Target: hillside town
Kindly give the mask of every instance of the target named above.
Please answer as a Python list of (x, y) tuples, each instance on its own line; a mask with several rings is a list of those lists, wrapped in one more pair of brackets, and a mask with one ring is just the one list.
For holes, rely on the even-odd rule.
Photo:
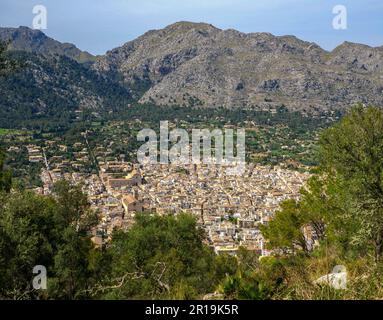
[[(99, 214), (100, 223), (94, 230), (92, 239), (96, 245), (103, 246), (110, 240), (113, 230), (130, 228), (137, 213), (157, 214), (162, 215), (185, 212), (190, 213), (197, 217), (198, 224), (205, 230), (208, 244), (219, 254), (223, 252), (235, 255), (238, 249), (243, 246), (262, 255), (268, 255), (258, 225), (267, 223), (272, 217), (280, 202), (289, 198), (298, 198), (300, 189), (309, 176), (305, 171), (288, 170), (278, 166), (262, 166), (248, 163), (244, 175), (227, 175), (227, 168), (212, 164), (208, 165), (198, 164), (180, 165), (140, 164), (107, 158), (107, 150), (98, 147), (92, 155), (83, 143), (78, 142), (76, 146), (79, 151), (75, 153), (76, 161), (65, 160), (60, 156), (52, 156), (47, 159), (44, 149), (34, 145), (28, 145), (29, 162), (39, 161), (44, 165), (40, 175), (44, 186), (35, 190), (42, 194), (49, 194), (54, 183), (60, 179), (65, 179), (76, 184), (82, 184), (84, 190), (88, 196), (92, 207)], [(97, 159), (98, 173), (85, 173), (80, 170), (93, 156)], [(66, 146), (59, 146), (59, 150), (65, 150)], [(47, 145), (55, 143), (47, 141)]]

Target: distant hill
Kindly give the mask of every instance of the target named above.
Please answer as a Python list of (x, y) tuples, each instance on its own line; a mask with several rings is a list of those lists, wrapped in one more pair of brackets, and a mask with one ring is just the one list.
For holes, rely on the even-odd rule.
[(128, 89), (95, 71), (89, 67), (94, 57), (81, 51), (71, 44), (63, 44), (47, 37), (42, 32), (23, 27), (17, 29), (5, 28), (0, 28), (0, 39), (7, 41), (12, 34), (10, 53), (13, 57), (25, 62), (24, 67), (14, 74), (6, 77), (0, 77), (0, 127), (10, 127), (23, 125), (26, 121), (43, 119), (56, 120), (65, 123), (73, 117), (76, 110), (112, 110), (119, 106), (125, 106), (131, 99), (131, 95)]
[(266, 109), (284, 105), (287, 109), (311, 112), (331, 110), (343, 110), (356, 103), (383, 105), (383, 47), (374, 48), (364, 45), (345, 42), (331, 52), (325, 51), (314, 43), (305, 42), (293, 36), (274, 36), (268, 33), (243, 33), (233, 30), (222, 30), (204, 23), (178, 22), (160, 30), (152, 30), (134, 40), (97, 57), (80, 50), (71, 44), (61, 43), (46, 36), (43, 32), (25, 27), (13, 28), (0, 28), (0, 40), (9, 40), (12, 55), (18, 56), (26, 61), (26, 67), (18, 73), (7, 78), (0, 78), (0, 126), (13, 126), (23, 119), (47, 117), (59, 117), (83, 109), (107, 111), (127, 107), (133, 100), (142, 103), (148, 102), (158, 105), (246, 108)]
[(160, 30), (150, 31), (136, 39), (108, 52), (96, 60), (94, 68), (102, 72), (108, 72), (123, 79), (124, 84), (144, 89), (141, 102), (152, 101), (158, 104), (201, 105), (208, 107), (215, 107), (219, 106), (234, 107), (254, 106), (265, 107), (283, 104), (292, 109), (342, 109), (358, 102), (383, 105), (383, 47), (375, 48), (346, 42), (331, 52), (327, 52), (314, 43), (305, 42), (293, 36), (284, 36), (278, 37), (268, 33), (253, 33), (247, 34), (232, 30), (221, 30), (211, 25), (203, 23), (179, 22)]
[(22, 26), (18, 28), (0, 28), (0, 40), (6, 41), (10, 41), (10, 48), (12, 49), (46, 55), (56, 54), (68, 57), (80, 63), (86, 63), (95, 61), (95, 57), (88, 52), (79, 50), (75, 45), (68, 43), (62, 43), (46, 36), (43, 32), (25, 27)]

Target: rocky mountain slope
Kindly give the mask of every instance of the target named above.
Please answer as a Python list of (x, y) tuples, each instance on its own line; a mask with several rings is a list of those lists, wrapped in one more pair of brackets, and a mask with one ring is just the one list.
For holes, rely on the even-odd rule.
[(18, 28), (0, 28), (0, 40), (6, 41), (10, 41), (10, 49), (35, 53), (45, 55), (51, 55), (53, 54), (65, 56), (74, 60), (80, 63), (86, 63), (95, 61), (95, 57), (86, 51), (82, 51), (72, 44), (68, 43), (62, 43), (47, 36), (42, 32), (38, 30), (34, 30), (27, 27), (22, 26)]
[(103, 75), (89, 68), (94, 57), (79, 50), (73, 45), (61, 43), (45, 36), (42, 32), (23, 27), (16, 29), (0, 28), (0, 40), (11, 40), (10, 47), (10, 54), (16, 59), (23, 61), (24, 66), (15, 73), (6, 77), (0, 77), (0, 127), (7, 127), (18, 126), (25, 121), (43, 118), (57, 119), (63, 122), (74, 116), (74, 111), (88, 109), (93, 111), (102, 110), (112, 110), (118, 107), (125, 106), (131, 99), (131, 94), (125, 87)]
[(305, 42), (292, 36), (277, 37), (267, 33), (253, 33), (247, 34), (232, 30), (221, 30), (211, 25), (202, 23), (179, 22), (160, 30), (149, 31), (142, 36), (120, 47), (110, 51), (104, 56), (98, 58), (92, 67), (98, 71), (120, 79), (129, 87), (139, 88), (142, 93), (141, 102), (151, 101), (163, 105), (171, 104), (184, 105), (200, 105), (208, 107), (245, 107), (256, 106), (264, 108), (283, 104), (292, 109), (335, 109), (344, 108), (358, 102), (383, 105), (383, 47), (376, 48), (350, 43), (344, 43), (331, 52), (327, 52), (314, 43)]
[(356, 103), (383, 105), (383, 47), (373, 47), (345, 42), (329, 53), (314, 43), (305, 42), (292, 36), (274, 36), (268, 33), (243, 33), (233, 30), (222, 30), (204, 23), (179, 22), (160, 30), (152, 30), (118, 48), (108, 51), (105, 55), (96, 57), (80, 50), (71, 44), (64, 44), (48, 37), (42, 32), (25, 27), (15, 28), (0, 28), (0, 40), (9, 40), (14, 55), (21, 55), (26, 62), (26, 68), (8, 78), (0, 77), (0, 126), (35, 117), (58, 117), (62, 114), (81, 109), (102, 110), (107, 111), (117, 108), (125, 108), (133, 99), (142, 103), (149, 102), (160, 105), (168, 105), (243, 108), (251, 107), (265, 109), (283, 105), (291, 109), (311, 112), (346, 108)]

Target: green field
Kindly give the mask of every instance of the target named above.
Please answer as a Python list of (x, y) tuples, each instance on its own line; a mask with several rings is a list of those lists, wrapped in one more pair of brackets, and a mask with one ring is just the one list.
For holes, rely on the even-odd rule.
[(4, 135), (15, 134), (20, 135), (18, 134), (23, 134), (24, 132), (19, 130), (9, 129), (0, 128), (0, 136)]

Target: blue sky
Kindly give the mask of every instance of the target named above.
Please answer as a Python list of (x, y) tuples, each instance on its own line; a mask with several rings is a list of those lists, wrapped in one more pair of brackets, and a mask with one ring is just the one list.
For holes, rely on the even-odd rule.
[[(329, 51), (344, 41), (358, 42), (374, 46), (383, 46), (383, 0), (377, 0), (138, 0), (0, 0), (0, 27), (16, 27), (22, 25), (31, 27), (33, 18), (32, 10), (33, 6), (41, 4), (46, 6), (48, 13), (48, 30), (43, 30), (46, 34), (60, 41), (73, 43), (81, 49), (86, 50), (94, 54), (102, 54), (109, 50), (137, 37), (150, 29), (157, 29), (180, 20), (210, 23), (222, 29), (233, 28), (243, 32), (268, 32), (278, 35), (294, 35), (304, 40), (315, 42)], [(332, 26), (332, 21), (334, 17), (332, 10), (335, 5), (345, 5), (348, 12), (348, 30), (335, 30)]]

